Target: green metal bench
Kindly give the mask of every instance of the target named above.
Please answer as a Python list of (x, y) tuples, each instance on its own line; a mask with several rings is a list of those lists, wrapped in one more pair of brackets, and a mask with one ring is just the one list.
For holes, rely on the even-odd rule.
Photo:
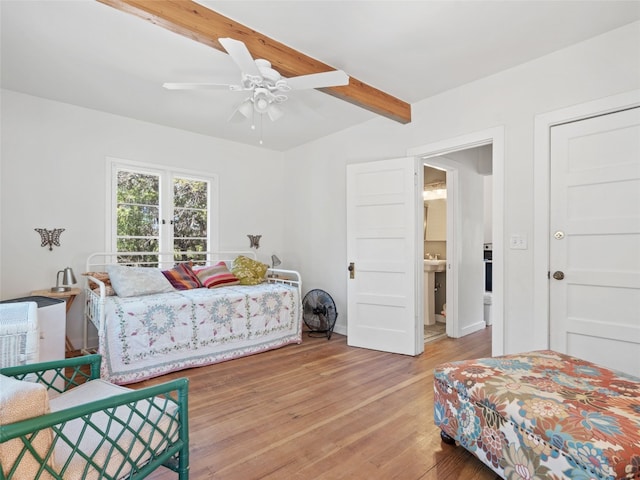
[[(137, 390), (130, 389), (111, 384), (99, 379), (101, 355), (89, 355), (62, 360), (0, 369), (0, 470), (0, 480), (91, 479), (142, 479), (162, 465), (176, 472), (180, 480), (187, 480), (189, 475), (188, 408), (188, 380), (184, 378)], [(44, 410), (40, 413), (23, 399), (31, 397)], [(8, 398), (13, 394), (18, 403), (10, 404)], [(17, 415), (24, 417), (16, 421), (10, 418)]]

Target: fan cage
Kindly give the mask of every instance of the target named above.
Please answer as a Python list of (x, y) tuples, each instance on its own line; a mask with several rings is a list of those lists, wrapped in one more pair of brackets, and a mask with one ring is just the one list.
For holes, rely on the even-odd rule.
[(327, 340), (331, 338), (338, 314), (334, 300), (327, 292), (320, 289), (313, 289), (306, 294), (303, 300), (303, 320), (308, 329), (308, 336), (315, 337), (327, 336)]

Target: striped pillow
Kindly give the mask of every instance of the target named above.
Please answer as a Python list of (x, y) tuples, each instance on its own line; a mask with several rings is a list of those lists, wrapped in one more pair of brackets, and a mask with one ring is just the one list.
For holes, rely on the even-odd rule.
[(226, 262), (222, 261), (213, 266), (211, 266), (196, 268), (194, 270), (197, 276), (203, 285), (208, 288), (213, 288), (239, 284), (240, 282), (238, 278), (227, 269)]
[(167, 279), (176, 290), (185, 290), (199, 288), (203, 286), (197, 276), (188, 264), (181, 263), (169, 270), (161, 271)]

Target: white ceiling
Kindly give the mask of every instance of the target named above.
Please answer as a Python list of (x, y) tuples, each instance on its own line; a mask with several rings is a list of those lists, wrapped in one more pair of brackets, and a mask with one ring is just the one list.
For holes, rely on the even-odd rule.
[[(438, 93), (525, 62), (640, 19), (640, 1), (589, 0), (547, 1), (334, 1), (227, 1), (199, 0), (201, 4), (407, 102), (413, 103)], [(260, 135), (249, 128), (250, 121), (228, 121), (244, 94), (225, 91), (169, 91), (162, 88), (162, 82), (206, 82), (237, 83), (240, 74), (228, 55), (168, 31), (138, 18), (92, 0), (0, 0), (1, 32), (0, 68), (3, 88), (256, 146)], [(263, 128), (264, 147), (282, 151), (374, 118), (375, 114), (315, 90), (290, 93), (285, 116), (273, 124), (265, 118)]]

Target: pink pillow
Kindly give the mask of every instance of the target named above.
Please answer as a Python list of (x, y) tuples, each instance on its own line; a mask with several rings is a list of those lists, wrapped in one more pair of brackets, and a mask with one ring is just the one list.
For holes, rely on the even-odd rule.
[(181, 263), (169, 270), (161, 271), (167, 279), (176, 290), (186, 290), (195, 288), (199, 288), (203, 286), (198, 278), (192, 269), (188, 264)]
[(226, 262), (222, 261), (212, 266), (194, 268), (194, 271), (202, 284), (208, 288), (213, 288), (239, 284), (240, 282), (238, 278), (227, 269)]

